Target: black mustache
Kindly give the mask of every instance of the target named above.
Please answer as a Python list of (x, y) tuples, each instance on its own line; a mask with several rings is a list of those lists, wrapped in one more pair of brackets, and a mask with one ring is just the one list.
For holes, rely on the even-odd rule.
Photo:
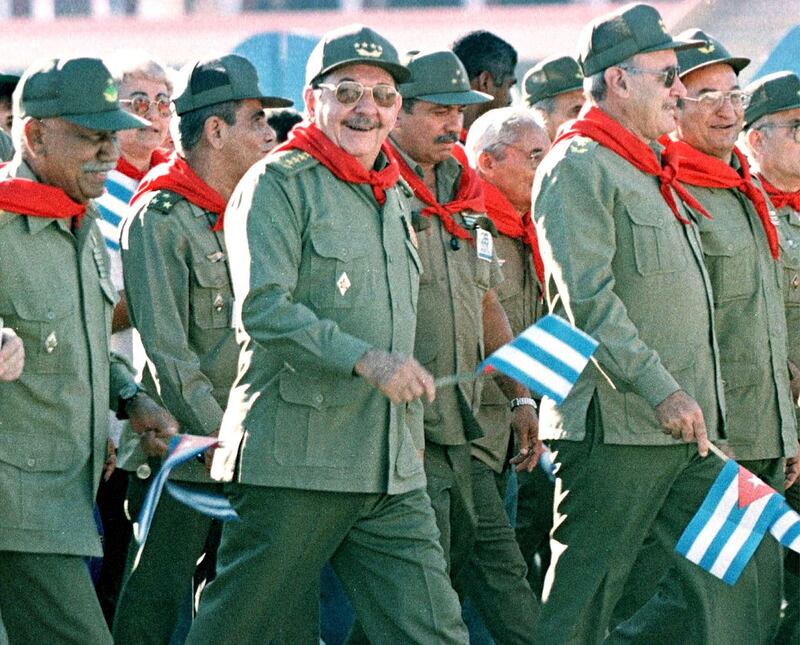
[(438, 135), (434, 140), (435, 143), (456, 143), (458, 140), (458, 133), (447, 133), (449, 134)]

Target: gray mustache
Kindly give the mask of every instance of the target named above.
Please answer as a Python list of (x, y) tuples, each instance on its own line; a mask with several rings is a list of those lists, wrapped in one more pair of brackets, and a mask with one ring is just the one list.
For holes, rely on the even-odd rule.
[(359, 116), (355, 116), (345, 121), (345, 125), (352, 127), (366, 129), (375, 128), (379, 127), (380, 123), (376, 121), (367, 117)]
[(108, 163), (87, 163), (82, 166), (83, 172), (108, 172), (112, 170), (116, 167), (116, 163)]

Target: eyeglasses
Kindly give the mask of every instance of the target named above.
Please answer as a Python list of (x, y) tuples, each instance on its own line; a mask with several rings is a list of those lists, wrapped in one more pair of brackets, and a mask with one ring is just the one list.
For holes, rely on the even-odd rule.
[(634, 67), (635, 66), (619, 65), (618, 67), (632, 73), (646, 74), (650, 74), (661, 78), (665, 88), (672, 88), (677, 80), (680, 73), (680, 68), (677, 66), (672, 66), (666, 69), (660, 70), (656, 70)]
[(338, 102), (344, 105), (354, 105), (359, 101), (365, 92), (369, 92), (376, 105), (383, 108), (393, 107), (399, 94), (396, 88), (388, 84), (380, 83), (372, 87), (368, 87), (356, 81), (341, 81), (336, 85), (324, 83), (318, 84), (317, 87), (331, 90)]
[(163, 95), (158, 95), (154, 101), (145, 95), (135, 95), (129, 99), (120, 99), (120, 104), (130, 105), (130, 111), (134, 114), (141, 117), (147, 114), (151, 106), (154, 106), (161, 117), (170, 117), (170, 102), (169, 98)]
[(720, 109), (723, 105), (725, 100), (729, 100), (734, 110), (739, 111), (746, 109), (751, 100), (751, 96), (743, 90), (733, 90), (728, 92), (718, 91), (712, 91), (706, 92), (695, 98), (687, 96), (682, 100), (698, 103), (704, 110), (713, 111)]
[(539, 148), (529, 151), (517, 145), (508, 143), (503, 143), (507, 147), (512, 148), (520, 152), (528, 158), (533, 165), (538, 165), (542, 160), (547, 152), (547, 150), (543, 150)]
[(792, 130), (792, 136), (795, 143), (800, 143), (800, 121), (796, 121), (792, 123), (781, 124), (775, 123), (766, 123), (759, 126), (755, 129), (759, 130), (767, 128), (788, 129)]

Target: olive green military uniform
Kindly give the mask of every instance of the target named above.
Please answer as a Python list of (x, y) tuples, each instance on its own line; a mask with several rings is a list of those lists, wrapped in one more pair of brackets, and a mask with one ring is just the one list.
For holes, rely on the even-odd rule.
[[(117, 393), (133, 379), (127, 365), (113, 357), (109, 364), (108, 342), (116, 293), (110, 281), (103, 238), (94, 221), (98, 215), (91, 204), (74, 234), (67, 220), (0, 213), (0, 316), (23, 340), (26, 357), (22, 375), (14, 382), (0, 383), (0, 575), (0, 610), (13, 642), (112, 642), (82, 558), (102, 554), (93, 513), (94, 499), (106, 454), (108, 408), (117, 409)], [(0, 176), (37, 180), (26, 163), (16, 161), (2, 169)]]
[[(138, 330), (149, 360), (143, 379), (145, 386), (178, 420), (182, 432), (206, 436), (218, 430), (230, 387), (235, 377), (238, 350), (230, 324), (233, 301), (223, 234), (210, 229), (217, 218), (173, 192), (163, 190), (152, 192), (123, 230), (122, 258), (129, 315), (133, 326)], [(114, 623), (114, 636), (116, 643), (166, 643), (175, 628), (199, 557), (203, 552), (213, 519), (164, 495), (160, 501), (138, 566), (131, 571), (138, 544), (131, 544), (127, 574), (119, 598)], [(155, 472), (156, 462), (151, 469), (140, 448), (121, 466), (132, 472), (128, 491), (128, 511), (135, 519), (150, 480), (138, 478), (135, 472)], [(193, 460), (177, 470), (171, 478), (221, 492), (221, 485), (212, 483), (203, 464)], [(128, 439), (138, 445), (138, 436), (129, 434)]]
[[(352, 372), (354, 364), (369, 348), (413, 353), (420, 265), (410, 234), (410, 218), (396, 186), (387, 190), (385, 205), (379, 207), (369, 186), (342, 182), (305, 151), (285, 152), (253, 167), (242, 180), (228, 207), (225, 236), (240, 315), (233, 319), (243, 343), (239, 374), (220, 433), (225, 449), (218, 450), (211, 475), (236, 478), (228, 493), (242, 521), (225, 524), (218, 559), (218, 576), (206, 590), (188, 643), (268, 643), (277, 633), (298, 598), (317, 579), (324, 563), (330, 559), (372, 642), (466, 643), (466, 630), (460, 618), (457, 598), (449, 584), (431, 505), (424, 491), (425, 474), (417, 451), (424, 445), (419, 403), (396, 406)], [(387, 161), (379, 157), (376, 168)]]
[[(593, 643), (602, 640), (613, 608), (648, 533), (670, 553), (722, 466), (717, 458), (700, 459), (694, 445), (677, 442), (661, 431), (652, 409), (676, 390), (683, 389), (700, 404), (712, 440), (717, 438), (723, 398), (713, 326), (713, 301), (697, 228), (679, 223), (659, 192), (658, 182), (606, 148), (586, 138), (577, 137), (554, 146), (538, 170), (534, 186), (535, 212), (545, 266), (576, 325), (600, 341), (595, 357), (605, 374), (589, 364), (562, 406), (556, 407), (546, 398), (541, 405), (540, 437), (553, 440), (558, 470), (555, 525), (551, 545), (553, 552), (536, 639), (546, 643)], [(657, 595), (611, 640), (647, 642), (710, 642), (725, 635), (706, 616), (711, 603), (726, 597), (728, 586), (675, 554)]]
[[(484, 434), (478, 416), (483, 382), (471, 381), (453, 386), (439, 387), (433, 404), (424, 403), (425, 461), (428, 489), (454, 585), (461, 595), (469, 596), (496, 641), (506, 643), (529, 643), (537, 611), (535, 600), (526, 579), (527, 570), (497, 488), (492, 468), (473, 456), (472, 440)], [(437, 217), (426, 217), (420, 214), (425, 205), (415, 197), (412, 202), (413, 219), (423, 270), (421, 277), (415, 350), (415, 357), (436, 377), (472, 371), (484, 357), (482, 304), (486, 291), (503, 281), (496, 254), (489, 260), (478, 258), (475, 246), (462, 239), (455, 245)], [(452, 157), (435, 166), (437, 201), (445, 204), (455, 198), (462, 171), (459, 163)], [(453, 218), (468, 230), (478, 226), (493, 230), (490, 220), (482, 213), (458, 213)], [(418, 165), (400, 150), (407, 164), (419, 173)]]

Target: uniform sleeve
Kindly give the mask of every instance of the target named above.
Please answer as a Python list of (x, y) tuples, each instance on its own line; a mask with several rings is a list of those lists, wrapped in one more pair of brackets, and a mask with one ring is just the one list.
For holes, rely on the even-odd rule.
[(617, 389), (637, 393), (653, 407), (681, 388), (662, 364), (659, 355), (643, 342), (623, 303), (614, 291), (615, 279), (612, 269), (612, 261), (617, 251), (614, 216), (610, 209), (615, 199), (613, 192), (614, 179), (605, 176), (594, 154), (586, 153), (577, 158), (568, 156), (561, 159), (556, 166), (538, 176), (534, 186), (534, 209), (548, 279), (553, 280), (567, 313), (574, 316), (574, 324), (599, 341), (596, 358)]
[(259, 183), (253, 188), (245, 177), (232, 197), (226, 212), (225, 242), (229, 251), (231, 272), (237, 306), (241, 305), (241, 311), (234, 314), (234, 325), (240, 324), (252, 340), (268, 348), (273, 355), (298, 370), (326, 370), (351, 375), (358, 359), (372, 347), (369, 343), (342, 331), (334, 321), (320, 318), (308, 307), (294, 298), (300, 267), (303, 260), (303, 238), (309, 211), (314, 208), (313, 196), (303, 194), (299, 187), (286, 188), (288, 180), (269, 171), (251, 180)]
[(109, 403), (109, 409), (116, 413), (119, 401), (119, 394), (123, 388), (135, 382), (135, 372), (130, 362), (122, 356), (112, 352), (110, 354), (110, 362)]
[[(188, 344), (190, 307), (189, 300), (190, 269), (188, 265), (188, 242), (177, 213), (164, 214), (144, 207), (131, 221), (127, 233), (127, 242), (122, 251), (124, 282), (130, 316), (133, 326), (138, 330), (147, 356), (155, 368), (163, 405), (179, 422), (183, 431), (195, 434), (210, 434), (220, 427), (223, 411), (213, 396), (213, 385), (201, 370), (199, 357)], [(180, 202), (172, 209), (189, 208), (185, 202)]]

